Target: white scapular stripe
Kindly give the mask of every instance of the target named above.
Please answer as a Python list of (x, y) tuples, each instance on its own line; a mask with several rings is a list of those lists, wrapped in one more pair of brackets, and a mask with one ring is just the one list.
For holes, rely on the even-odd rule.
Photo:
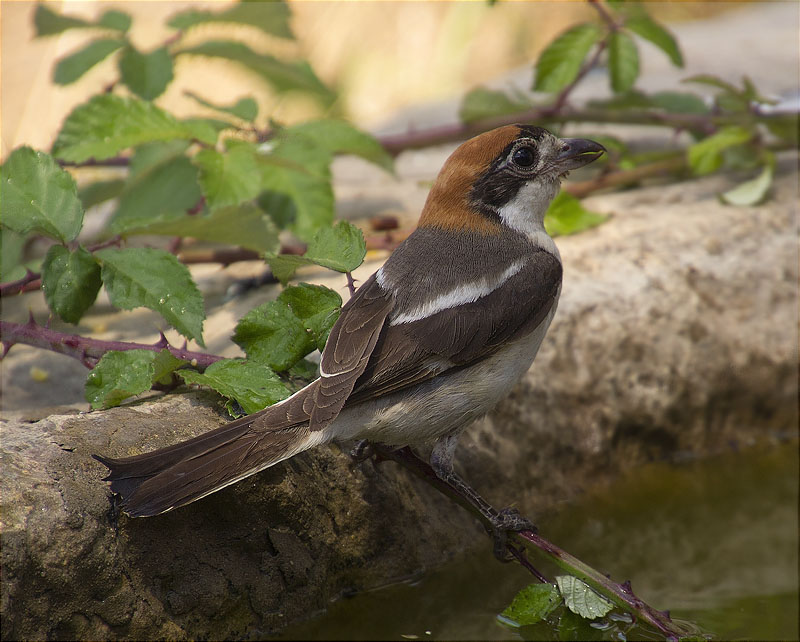
[(509, 279), (515, 275), (524, 267), (526, 260), (521, 260), (514, 263), (498, 277), (490, 279), (485, 277), (477, 281), (453, 289), (441, 295), (429, 300), (405, 313), (399, 314), (390, 319), (391, 326), (418, 321), (447, 309), (474, 302), (488, 295), (500, 287)]

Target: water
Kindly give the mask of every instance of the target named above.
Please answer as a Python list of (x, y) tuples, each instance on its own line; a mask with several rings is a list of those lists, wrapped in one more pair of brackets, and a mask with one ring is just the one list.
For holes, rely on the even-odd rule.
[[(798, 451), (796, 442), (766, 450), (751, 450), (683, 464), (654, 464), (638, 469), (609, 486), (590, 492), (579, 502), (537, 519), (542, 535), (616, 580), (630, 579), (637, 594), (658, 609), (669, 609), (674, 617), (693, 622), (717, 639), (798, 640)], [(557, 637), (554, 630), (516, 631), (500, 624), (496, 617), (533, 578), (516, 564), (503, 565), (493, 560), (487, 538), (485, 549), (461, 556), (418, 579), (333, 603), (325, 614), (286, 630), (280, 639), (405, 640), (519, 640), (523, 637)], [(532, 561), (550, 577), (556, 572), (531, 554)], [(639, 630), (628, 636), (654, 638)]]

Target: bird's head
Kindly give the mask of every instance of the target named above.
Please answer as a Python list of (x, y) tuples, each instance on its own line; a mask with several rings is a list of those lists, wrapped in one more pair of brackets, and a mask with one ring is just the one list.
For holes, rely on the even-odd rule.
[(569, 171), (583, 166), (597, 159), (606, 150), (598, 143), (585, 139), (560, 139), (541, 127), (517, 124), (505, 126), (474, 137), (457, 148), (444, 164), (429, 195), (419, 223), (421, 227), (432, 226), (450, 229), (464, 229), (486, 234), (497, 234), (506, 226), (524, 233), (541, 229), (543, 218), (550, 203), (559, 191), (560, 181)]

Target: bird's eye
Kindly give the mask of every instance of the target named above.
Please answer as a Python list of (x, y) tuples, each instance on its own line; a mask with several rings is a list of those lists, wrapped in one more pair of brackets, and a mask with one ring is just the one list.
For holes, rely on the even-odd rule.
[(512, 162), (518, 166), (528, 168), (532, 166), (535, 162), (535, 155), (533, 150), (527, 146), (522, 146), (514, 151), (512, 157)]

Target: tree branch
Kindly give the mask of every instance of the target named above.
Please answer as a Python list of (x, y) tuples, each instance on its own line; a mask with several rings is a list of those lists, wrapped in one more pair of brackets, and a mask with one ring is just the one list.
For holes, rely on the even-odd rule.
[(89, 369), (93, 368), (105, 353), (112, 350), (123, 351), (137, 349), (142, 349), (158, 352), (165, 348), (175, 357), (189, 362), (193, 365), (202, 369), (224, 358), (220, 356), (180, 349), (171, 345), (162, 333), (160, 340), (153, 344), (102, 340), (89, 338), (77, 335), (58, 332), (37, 324), (32, 317), (24, 324), (0, 321), (0, 339), (4, 347), (4, 354), (15, 344), (25, 344), (63, 354), (78, 360)]
[[(532, 531), (522, 531), (518, 533), (511, 533), (509, 538), (525, 546), (532, 546), (538, 554), (581, 580), (625, 611), (631, 613), (663, 634), (666, 639), (672, 641), (690, 633), (671, 620), (668, 612), (655, 610), (633, 593), (630, 582), (618, 583), (568, 553)], [(393, 449), (377, 444), (372, 444), (378, 460), (393, 460), (423, 479), (443, 494), (469, 511), (479, 519), (491, 533), (491, 525), (488, 520), (448, 484), (439, 478), (430, 466), (418, 457), (409, 448)], [(542, 582), (548, 581), (528, 561), (524, 554), (524, 549), (519, 549), (509, 541), (508, 549), (516, 559)]]

